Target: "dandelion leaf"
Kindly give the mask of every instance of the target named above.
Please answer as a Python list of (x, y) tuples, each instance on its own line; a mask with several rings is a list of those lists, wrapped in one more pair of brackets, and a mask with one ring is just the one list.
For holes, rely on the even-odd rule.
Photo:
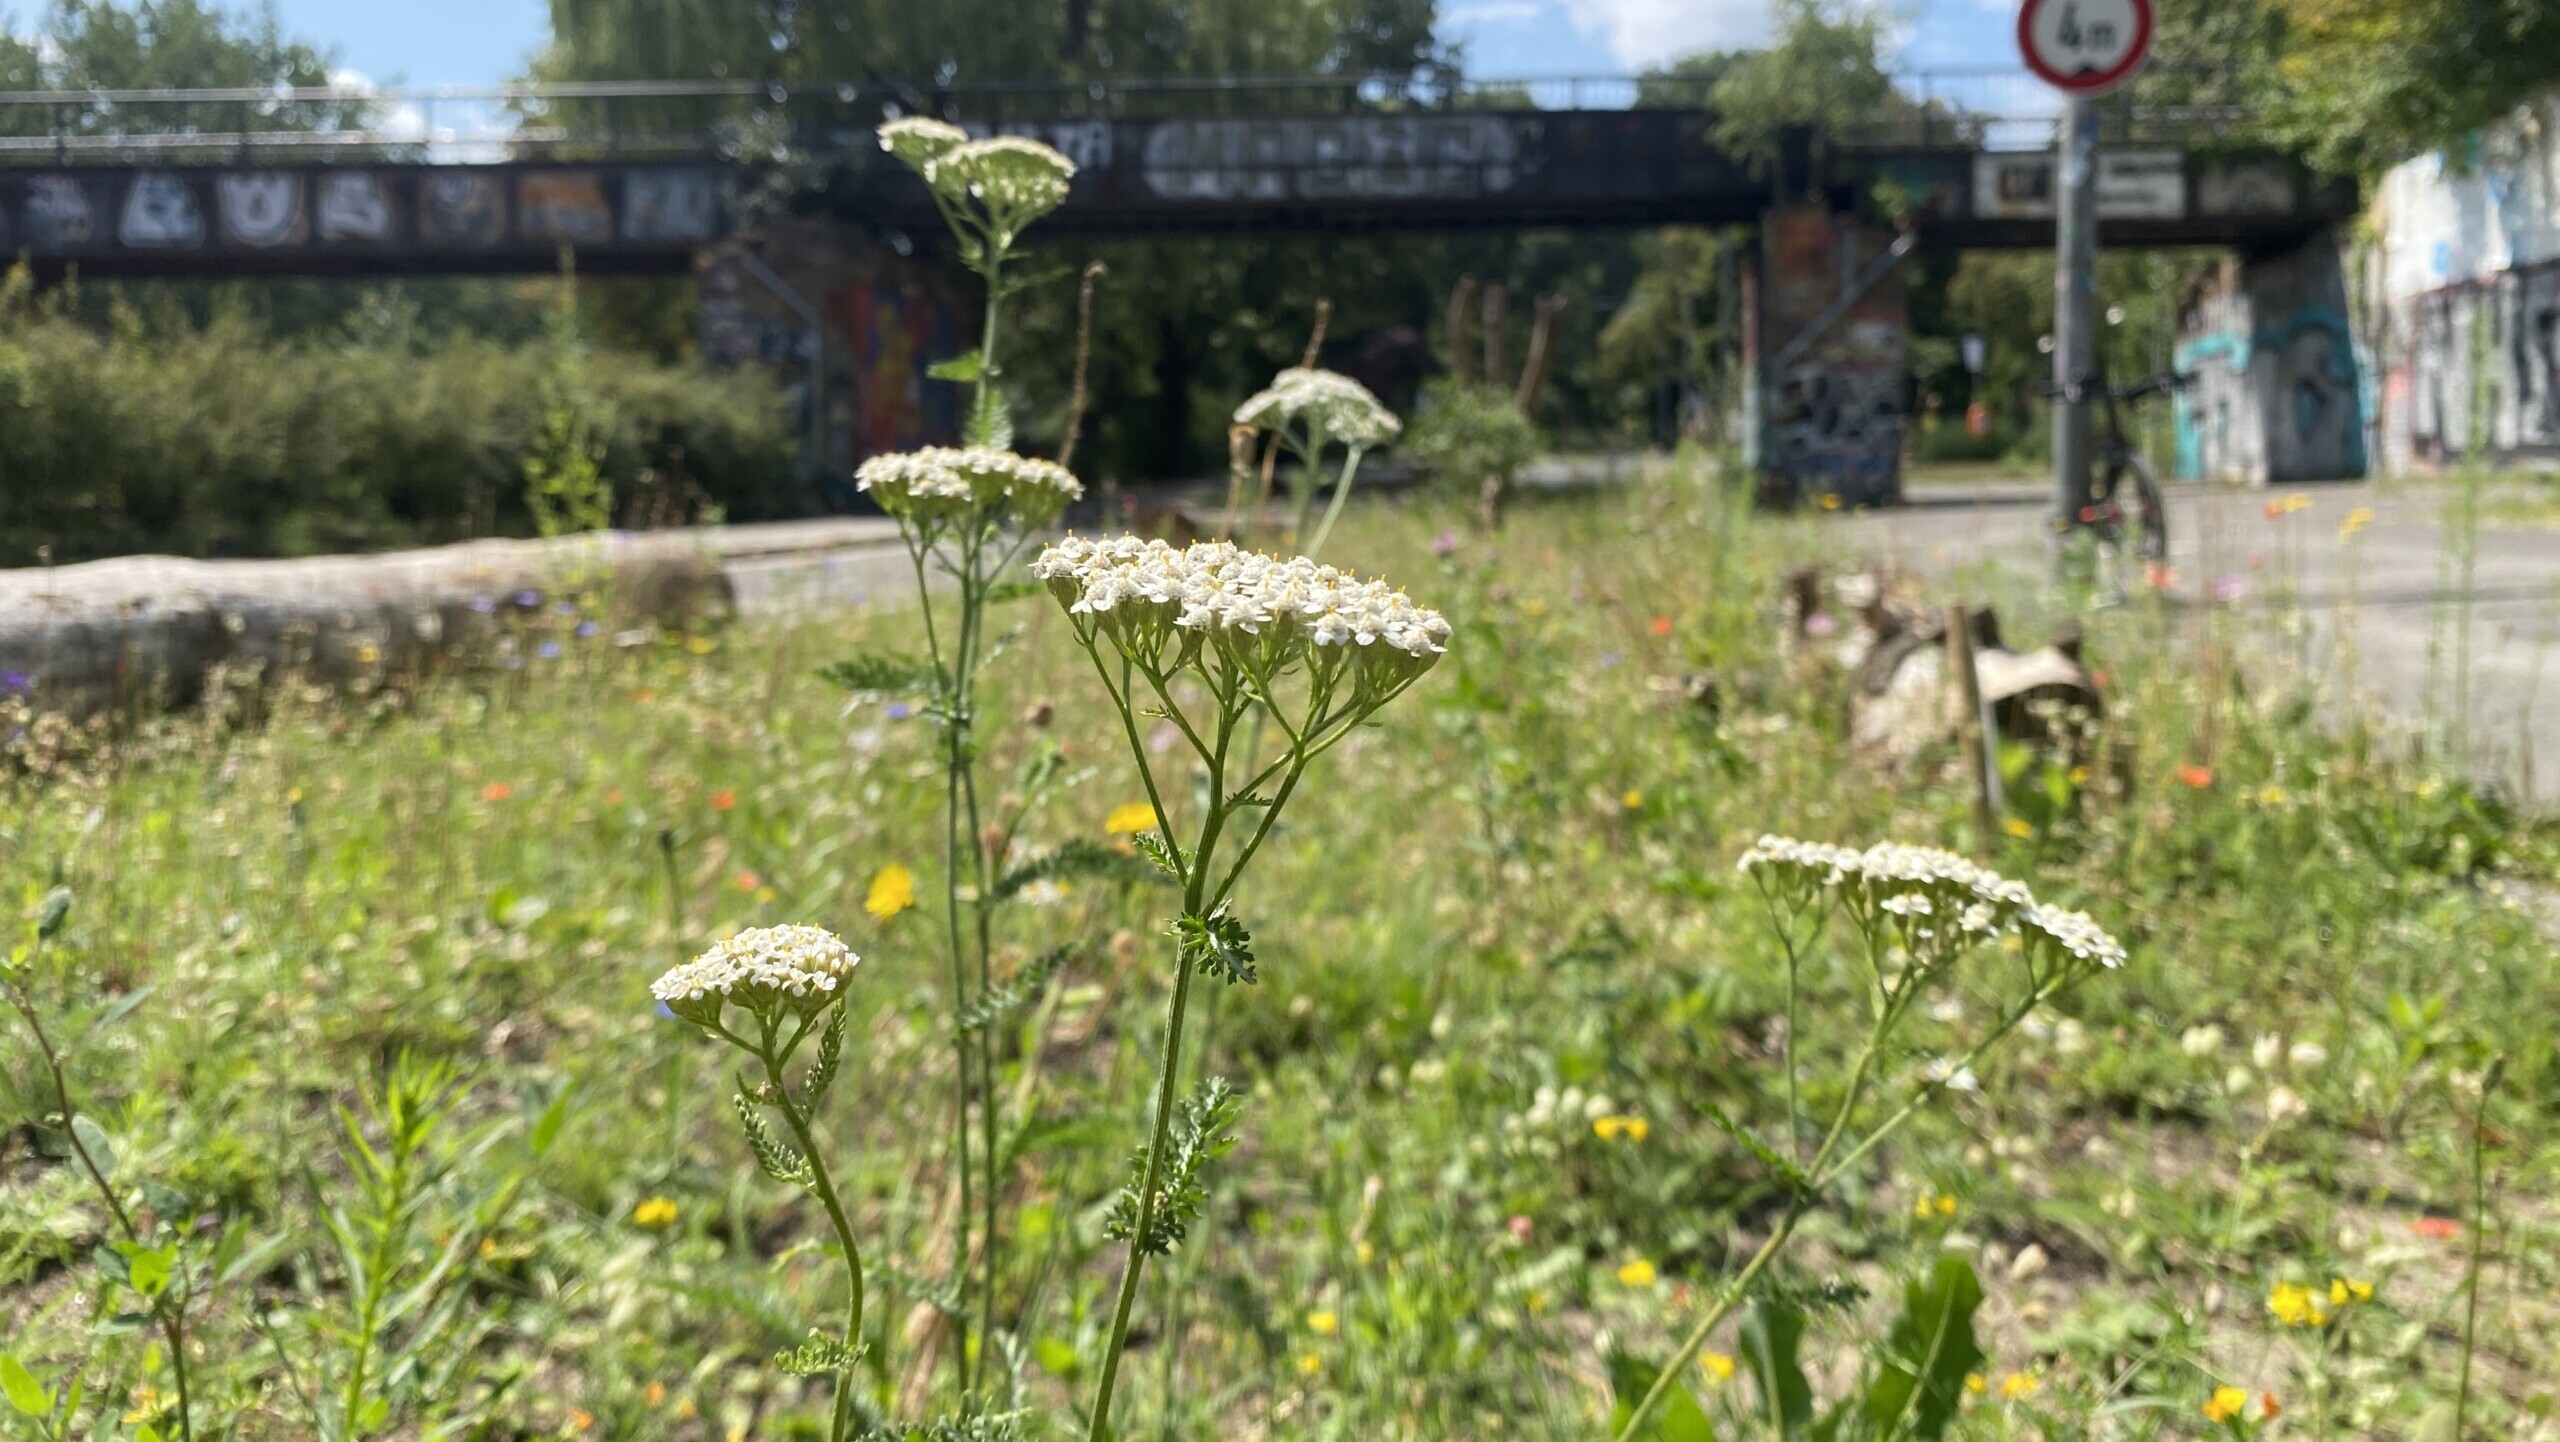
[(1971, 1265), (1960, 1257), (1943, 1256), (1927, 1276), (1906, 1283), (1903, 1309), (1886, 1337), (1886, 1358), (1865, 1399), (1868, 1418), (1881, 1436), (1899, 1433), (1926, 1442), (1940, 1438), (1964, 1397), (1964, 1379), (1983, 1359), (1972, 1321), (1984, 1295)]

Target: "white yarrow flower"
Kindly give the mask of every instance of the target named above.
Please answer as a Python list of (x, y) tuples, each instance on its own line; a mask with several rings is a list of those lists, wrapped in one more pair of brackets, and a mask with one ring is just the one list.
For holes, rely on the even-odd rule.
[(930, 161), (967, 142), (970, 137), (960, 127), (930, 117), (912, 116), (892, 120), (879, 127), (877, 133), (882, 149), (921, 172)]
[(1329, 370), (1293, 367), (1280, 372), (1271, 386), (1245, 401), (1234, 414), (1235, 423), (1266, 430), (1282, 430), (1304, 422), (1325, 437), (1357, 449), (1367, 450), (1396, 439), (1402, 424), (1365, 386), (1351, 378)]
[(785, 1009), (812, 1014), (831, 1002), (860, 959), (840, 938), (821, 928), (802, 924), (748, 929), (715, 944), (694, 961), (673, 968), (652, 983), (652, 994), (678, 1017), (707, 1026), (717, 1023), (723, 1005), (735, 1002), (760, 1015)]

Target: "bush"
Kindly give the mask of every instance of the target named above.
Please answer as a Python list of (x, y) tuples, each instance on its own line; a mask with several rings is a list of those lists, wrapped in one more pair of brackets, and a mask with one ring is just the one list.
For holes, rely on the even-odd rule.
[[(453, 337), (428, 347), (276, 338), (239, 315), (149, 327), (120, 310), (103, 331), (69, 318), (66, 306), (15, 281), (0, 287), (0, 565), (28, 565), (47, 544), (57, 562), (150, 551), (197, 556), (282, 555), (381, 548), (532, 531), (525, 503), (527, 460), (543, 445), (548, 347)], [(736, 517), (774, 517), (804, 510), (808, 500), (792, 473), (797, 441), (782, 399), (764, 377), (600, 352), (584, 363), (604, 416), (603, 468), (624, 500), (616, 523), (652, 523), (717, 507)]]

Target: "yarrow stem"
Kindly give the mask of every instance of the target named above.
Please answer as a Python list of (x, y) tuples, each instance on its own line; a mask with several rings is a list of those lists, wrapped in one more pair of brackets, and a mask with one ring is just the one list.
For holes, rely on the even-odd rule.
[[(987, 654), (985, 629), (995, 583), (1019, 558), (1024, 541), (1003, 541), (1008, 527), (1018, 536), (1051, 522), (1083, 489), (1062, 465), (1013, 454), (998, 351), (1007, 264), (1023, 229), (1064, 201), (1076, 167), (1050, 146), (1012, 136), (973, 141), (958, 127), (928, 117), (907, 117), (880, 127), (881, 147), (919, 173), (969, 267), (986, 285), (979, 350), (935, 371), (971, 387), (965, 446), (875, 457), (860, 466), (857, 483), (896, 519), (910, 555), (927, 630), (937, 713), (944, 729), (945, 911), (953, 1018), (967, 1016), (993, 993), (993, 917), (997, 903), (980, 805), (976, 708), (978, 671)], [(974, 1390), (997, 1324), (1001, 1252), (998, 1058), (992, 1028), (955, 1026), (952, 1155), (957, 1191), (952, 1257), (953, 1288), (967, 1302), (973, 1255), (980, 1264), (974, 1348), (966, 1305), (957, 1320), (954, 1370), (964, 1402)], [(925, 573), (929, 558), (958, 585), (957, 618), (946, 650), (937, 625), (938, 599)], [(979, 1106), (973, 1157), (970, 1104)], [(968, 923), (962, 917), (964, 886), (970, 888)]]
[[(1768, 1237), (1697, 1322), (1616, 1431), (1616, 1442), (1639, 1439), (1714, 1331), (1784, 1250), (1802, 1217), (1852, 1168), (1950, 1086), (2033, 1012), (2083, 977), (2124, 964), (2125, 950), (2089, 917), (2042, 904), (2028, 888), (1946, 851), (1887, 843), (1860, 851), (1764, 835), (1738, 861), (1766, 901), (1788, 963), (1788, 1157), (1798, 1157), (1799, 1105), (1796, 1026), (1801, 965), (1835, 908), (1847, 917), (1861, 944), (1861, 958), (1870, 979), (1871, 1023), (1850, 1067), (1839, 1104), (1812, 1158), (1793, 1167), (1788, 1204)], [(1931, 1068), (1908, 1098), (1852, 1142), (1855, 1122), (1889, 1038), (1929, 986), (1944, 979), (1962, 957), (1988, 943), (2013, 940), (2026, 958), (2029, 982), (2023, 1000), (1999, 1013), (1991, 1028), (1957, 1059)], [(1814, 928), (1800, 947), (1795, 928), (1810, 913)]]
[[(1248, 934), (1224, 907), (1312, 762), (1426, 673), (1444, 649), (1451, 632), (1446, 620), (1378, 582), (1363, 582), (1302, 557), (1282, 559), (1211, 541), (1182, 549), (1129, 536), (1096, 543), (1072, 536), (1044, 550), (1031, 568), (1059, 600), (1117, 712), (1156, 820), (1163, 855), (1185, 891), (1152, 1116), (1125, 1213), (1133, 1220), (1088, 1431), (1094, 1442), (1107, 1438), (1131, 1318), (1149, 1252), (1170, 1251), (1204, 1192), (1187, 1159), (1178, 1183), (1188, 1198), (1166, 1228), (1167, 1165), (1193, 981), (1198, 972), (1215, 968), (1230, 984), (1254, 980)], [(1205, 813), (1191, 848), (1182, 850), (1136, 719), (1141, 682), (1205, 771)], [(1279, 758), (1259, 765), (1252, 740), (1237, 754), (1238, 726), (1248, 714), (1270, 717), (1290, 742)], [(1236, 814), (1249, 807), (1263, 812), (1233, 859), (1220, 869), (1219, 849)], [(1215, 709), (1206, 726), (1187, 712), (1177, 678), (1197, 683)], [(1242, 785), (1230, 785), (1232, 767), (1252, 773)], [(1283, 780), (1267, 798), (1258, 789), (1276, 775)]]

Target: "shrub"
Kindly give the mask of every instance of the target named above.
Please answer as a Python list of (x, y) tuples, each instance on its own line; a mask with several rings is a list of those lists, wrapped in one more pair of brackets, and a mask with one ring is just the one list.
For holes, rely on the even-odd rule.
[[(483, 534), (529, 534), (525, 464), (544, 445), (547, 348), (456, 337), (430, 348), (279, 339), (237, 314), (149, 329), (121, 310), (103, 330), (74, 321), (63, 304), (16, 281), (0, 288), (0, 565), (28, 565), (46, 545), (57, 562), (148, 550), (196, 556), (281, 555), (430, 543)], [(602, 467), (626, 501), (617, 523), (652, 520), (712, 506), (744, 518), (794, 514), (807, 502), (792, 473), (797, 441), (781, 398), (762, 377), (600, 353), (587, 364), (601, 413), (612, 418), (602, 437)]]

